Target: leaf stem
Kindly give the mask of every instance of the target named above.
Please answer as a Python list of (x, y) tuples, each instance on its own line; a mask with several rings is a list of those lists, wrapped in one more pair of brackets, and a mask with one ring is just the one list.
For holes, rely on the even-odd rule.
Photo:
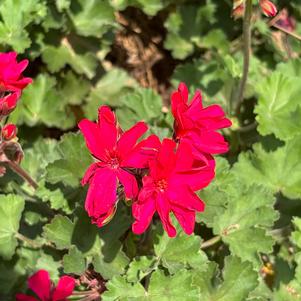
[(27, 181), (29, 185), (36, 189), (38, 188), (38, 184), (37, 183), (22, 167), (16, 163), (10, 160), (6, 161), (6, 162), (12, 170), (22, 177), (25, 181)]
[(15, 237), (21, 241), (26, 243), (27, 244), (31, 247), (35, 249), (40, 248), (44, 245), (42, 244), (37, 242), (25, 236), (20, 233), (16, 233), (15, 236)]
[(205, 249), (210, 247), (220, 241), (221, 241), (221, 236), (216, 236), (206, 241), (201, 244), (201, 249)]
[(244, 94), (247, 82), (249, 70), (250, 61), (251, 43), (251, 29), (252, 7), (252, 0), (246, 0), (246, 6), (244, 15), (243, 26), (243, 49), (244, 55), (243, 70), (243, 74), (239, 87), (239, 89), (237, 101), (235, 112), (237, 116), (240, 114), (241, 105), (242, 105), (244, 98)]
[(245, 126), (241, 127), (236, 130), (238, 132), (244, 132), (242, 133), (248, 132), (254, 129), (256, 129), (256, 128), (258, 124), (256, 121), (252, 123)]

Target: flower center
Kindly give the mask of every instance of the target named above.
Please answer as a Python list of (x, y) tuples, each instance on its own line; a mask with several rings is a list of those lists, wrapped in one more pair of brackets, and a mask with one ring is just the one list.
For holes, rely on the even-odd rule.
[(119, 168), (120, 162), (119, 157), (117, 151), (112, 151), (107, 153), (107, 164), (108, 164), (110, 168), (115, 169)]
[(156, 182), (156, 186), (160, 191), (164, 191), (167, 187), (168, 183), (167, 183), (166, 179), (161, 179), (157, 181)]
[(109, 163), (111, 167), (111, 168), (115, 169), (119, 167), (119, 162), (118, 158), (114, 157), (116, 158), (111, 158), (110, 163)]

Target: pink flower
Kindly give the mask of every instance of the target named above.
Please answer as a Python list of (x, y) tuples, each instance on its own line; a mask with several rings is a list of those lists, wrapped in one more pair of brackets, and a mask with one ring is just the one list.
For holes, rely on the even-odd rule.
[(195, 212), (204, 210), (204, 204), (194, 192), (207, 186), (214, 177), (214, 170), (205, 162), (193, 159), (191, 147), (187, 142), (182, 142), (175, 153), (176, 143), (169, 139), (164, 139), (158, 153), (157, 157), (149, 162), (150, 170), (148, 175), (143, 177), (143, 186), (138, 196), (138, 200), (133, 203), (132, 211), (135, 221), (132, 227), (134, 233), (139, 234), (143, 233), (149, 225), (155, 212), (157, 211), (162, 222), (165, 230), (171, 238), (176, 235), (176, 230), (172, 224), (170, 217), (170, 211), (174, 214), (183, 229), (188, 235), (193, 232), (195, 223)]
[(171, 98), (172, 108), (172, 113), (175, 119), (174, 126), (174, 138), (178, 141), (186, 141), (192, 145), (194, 151), (194, 155), (200, 156), (204, 159), (203, 153), (212, 154), (218, 154), (228, 152), (228, 144), (217, 130), (231, 126), (231, 121), (225, 117), (225, 114), (222, 108), (218, 105), (212, 105), (204, 108), (202, 104), (202, 99), (200, 91), (196, 92), (191, 102), (188, 102), (188, 89), (184, 83), (180, 83), (177, 91), (173, 93)]
[(277, 8), (274, 3), (268, 0), (259, 0), (259, 3), (261, 7), (263, 13), (268, 17), (274, 17), (277, 13)]
[(99, 115), (98, 124), (85, 119), (79, 123), (79, 127), (85, 138), (87, 146), (91, 153), (96, 158), (96, 162), (89, 167), (82, 181), (82, 185), (90, 184), (86, 199), (85, 207), (94, 224), (95, 222), (100, 228), (111, 218), (115, 211), (117, 196), (117, 187), (119, 182), (123, 185), (126, 197), (132, 199), (136, 197), (138, 193), (138, 187), (136, 179), (130, 169), (137, 168), (145, 168), (150, 157), (154, 155), (158, 146), (156, 137), (153, 135), (137, 144), (137, 140), (148, 130), (147, 125), (143, 122), (139, 122), (128, 130), (124, 132), (118, 127), (114, 113), (106, 106), (99, 107)]
[(16, 126), (17, 125), (11, 124), (6, 124), (2, 129), (1, 134), (3, 139), (9, 141), (7, 140), (11, 140), (13, 139), (17, 136), (17, 132), (18, 130)]
[(0, 115), (8, 115), (16, 106), (17, 102), (21, 95), (21, 91), (29, 84), (32, 82), (32, 79), (27, 77), (23, 77), (22, 73), (28, 65), (28, 60), (23, 60), (18, 63), (16, 59), (18, 53), (12, 52), (7, 53), (0, 53)]
[(50, 279), (48, 272), (44, 270), (40, 270), (37, 272), (28, 279), (28, 287), (35, 293), (38, 298), (31, 296), (23, 294), (16, 294), (16, 301), (67, 301), (67, 297), (71, 295), (74, 289), (75, 285), (75, 281), (72, 277), (66, 276), (61, 277), (56, 287), (55, 288), (53, 284)]

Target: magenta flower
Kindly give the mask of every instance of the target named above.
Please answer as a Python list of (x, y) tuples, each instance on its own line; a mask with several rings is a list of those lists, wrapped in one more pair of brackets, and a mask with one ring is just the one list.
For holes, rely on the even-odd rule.
[(228, 144), (217, 130), (231, 126), (231, 121), (225, 117), (225, 114), (222, 108), (218, 105), (212, 105), (204, 108), (202, 104), (202, 99), (200, 91), (197, 91), (189, 104), (188, 99), (188, 89), (184, 83), (180, 83), (177, 91), (173, 93), (171, 98), (172, 108), (172, 113), (175, 119), (174, 126), (174, 138), (178, 141), (186, 141), (193, 146), (194, 155), (200, 156), (205, 159), (203, 153), (212, 154), (220, 154), (228, 151)]
[(134, 233), (139, 234), (143, 233), (149, 225), (155, 212), (157, 211), (162, 222), (164, 228), (170, 237), (176, 236), (176, 230), (171, 222), (170, 215), (170, 211), (174, 214), (183, 229), (188, 235), (193, 232), (195, 223), (195, 211), (204, 211), (204, 204), (194, 192), (207, 186), (214, 177), (214, 169), (205, 162), (193, 159), (191, 147), (187, 142), (181, 142), (176, 152), (175, 151), (176, 143), (169, 139), (164, 139), (161, 147), (156, 158), (152, 159), (149, 163), (150, 170), (149, 174), (143, 178), (143, 186), (138, 196), (138, 200), (133, 203), (132, 211), (135, 221), (132, 227)]
[(28, 64), (28, 60), (23, 60), (18, 63), (16, 59), (18, 53), (12, 52), (7, 53), (0, 53), (0, 115), (4, 116), (9, 114), (16, 106), (17, 102), (21, 95), (22, 90), (29, 84), (32, 82), (32, 79), (27, 77), (23, 77), (22, 73), (26, 68)]
[(123, 185), (126, 197), (132, 199), (136, 197), (138, 193), (138, 187), (136, 179), (131, 170), (134, 168), (143, 168), (147, 167), (148, 159), (154, 155), (158, 146), (156, 137), (153, 135), (144, 140), (139, 143), (136, 141), (148, 130), (147, 125), (143, 122), (139, 122), (128, 130), (124, 132), (118, 127), (114, 113), (106, 106), (99, 107), (99, 115), (98, 124), (85, 119), (79, 123), (79, 127), (86, 140), (87, 147), (96, 160), (88, 169), (82, 181), (82, 185), (90, 184), (86, 199), (85, 208), (92, 219), (92, 222), (97, 224), (99, 227), (103, 226), (114, 213), (117, 199), (117, 187), (119, 182)]
[(44, 270), (40, 270), (32, 275), (28, 280), (28, 287), (35, 293), (37, 297), (32, 296), (23, 294), (16, 294), (16, 301), (68, 301), (67, 297), (71, 295), (74, 289), (75, 285), (75, 281), (72, 277), (66, 276), (61, 277), (56, 287), (55, 288), (53, 284), (50, 279), (48, 272)]

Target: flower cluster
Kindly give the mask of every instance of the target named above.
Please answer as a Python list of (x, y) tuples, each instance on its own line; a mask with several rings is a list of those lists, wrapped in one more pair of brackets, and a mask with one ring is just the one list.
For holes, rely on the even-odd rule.
[(32, 82), (32, 79), (28, 77), (23, 77), (22, 73), (26, 68), (28, 64), (28, 60), (23, 60), (18, 63), (16, 59), (18, 54), (15, 52), (10, 52), (8, 53), (0, 53), (0, 117), (6, 116), (12, 112), (16, 107), (18, 101), (22, 93), (22, 91), (26, 86)]
[(37, 297), (34, 297), (30, 295), (20, 294), (22, 293), (16, 295), (16, 301), (67, 301), (67, 297), (71, 296), (73, 292), (75, 285), (75, 279), (69, 276), (64, 276), (60, 278), (56, 287), (54, 285), (51, 281), (48, 272), (44, 270), (39, 270), (28, 279), (28, 286), (30, 290), (34, 292)]
[(171, 237), (176, 236), (176, 230), (171, 221), (170, 212), (174, 215), (187, 235), (193, 233), (195, 222), (195, 214), (204, 210), (204, 204), (195, 192), (207, 186), (214, 177), (215, 162), (212, 155), (227, 152), (228, 144), (217, 130), (231, 126), (230, 120), (226, 118), (224, 112), (220, 106), (214, 105), (203, 107), (201, 93), (197, 91), (190, 103), (188, 97), (188, 90), (185, 84), (181, 83), (171, 97), (172, 111), (174, 118), (174, 132), (173, 139), (166, 138), (161, 141), (155, 134), (138, 142), (148, 128), (144, 122), (139, 122), (125, 132), (121, 129), (114, 114), (108, 106), (99, 107), (97, 123), (84, 119), (79, 123), (79, 127), (85, 139), (87, 147), (95, 159), (94, 163), (88, 168), (82, 180), (82, 185), (90, 184), (84, 206), (93, 223), (100, 227), (106, 224), (114, 215), (120, 195), (123, 191), (126, 198), (132, 200), (132, 213), (135, 220), (132, 227), (134, 233), (141, 234), (147, 229), (156, 211), (157, 212), (167, 233)]
[[(259, 4), (261, 8), (263, 14), (268, 17), (274, 17), (277, 13), (277, 8), (274, 3), (269, 0), (259, 0)], [(245, 0), (233, 0), (233, 11), (232, 13), (235, 18), (239, 18), (243, 16), (245, 7)]]
[(16, 59), (17, 55), (14, 51), (7, 53), (0, 53), (0, 122), (2, 122), (0, 129), (0, 177), (6, 173), (6, 169), (5, 164), (11, 162), (19, 164), (23, 157), (23, 152), (20, 144), (16, 142), (17, 131), (17, 127), (13, 124), (10, 123), (3, 126), (5, 119), (15, 108), (24, 88), (33, 81), (32, 79), (27, 77), (23, 77), (22, 73), (28, 65), (28, 60), (23, 60), (18, 63)]

